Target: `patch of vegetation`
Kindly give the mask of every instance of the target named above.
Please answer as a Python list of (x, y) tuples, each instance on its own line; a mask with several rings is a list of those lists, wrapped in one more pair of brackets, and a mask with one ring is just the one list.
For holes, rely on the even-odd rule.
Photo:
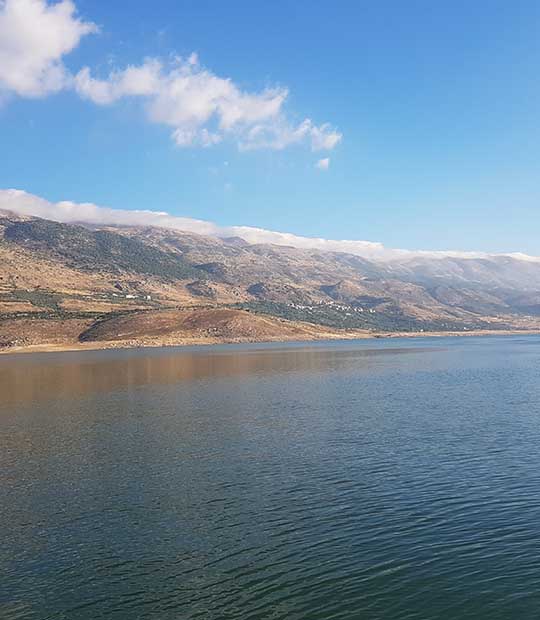
[(0, 295), (0, 301), (21, 302), (28, 302), (37, 307), (42, 308), (47, 308), (53, 310), (59, 310), (59, 304), (62, 298), (58, 295), (46, 290), (37, 289), (29, 291), (22, 289), (17, 289), (6, 294)]
[(180, 257), (163, 251), (148, 245), (137, 239), (130, 238), (110, 231), (93, 231), (80, 226), (62, 224), (45, 220), (33, 220), (12, 223), (5, 229), (4, 238), (8, 241), (22, 246), (52, 252), (61, 257), (72, 267), (86, 271), (102, 270), (115, 273), (128, 272), (160, 277), (167, 280), (200, 278), (203, 274)]
[(27, 319), (34, 320), (56, 320), (58, 321), (70, 319), (97, 319), (104, 315), (102, 313), (78, 311), (71, 312), (60, 310), (56, 311), (52, 310), (50, 311), (22, 312), (20, 311), (9, 313), (0, 313), (0, 321), (5, 320)]
[[(332, 304), (324, 304), (308, 306), (261, 301), (234, 304), (234, 307), (257, 313), (264, 314), (293, 321), (301, 321), (338, 329), (365, 329), (390, 332), (443, 331), (463, 331), (465, 326), (462, 322), (439, 321), (423, 321), (414, 319), (405, 315), (396, 307), (385, 308), (385, 311), (361, 312), (351, 306), (349, 308)], [(467, 329), (483, 329), (493, 327), (479, 321), (476, 325), (467, 324)]]

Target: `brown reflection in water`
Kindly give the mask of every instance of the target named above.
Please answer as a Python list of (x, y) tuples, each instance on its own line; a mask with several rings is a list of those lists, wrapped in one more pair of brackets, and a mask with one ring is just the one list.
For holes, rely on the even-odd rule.
[(83, 353), (63, 358), (61, 353), (49, 356), (27, 354), (23, 357), (2, 360), (0, 367), (0, 405), (19, 404), (54, 398), (76, 397), (91, 393), (151, 384), (172, 384), (177, 382), (216, 378), (236, 377), (258, 373), (268, 373), (302, 371), (318, 371), (341, 368), (352, 364), (359, 369), (371, 367), (376, 358), (415, 353), (434, 352), (435, 348), (406, 347), (406, 348), (357, 349), (309, 348), (268, 349), (203, 352), (173, 352), (155, 351), (101, 352), (97, 356)]

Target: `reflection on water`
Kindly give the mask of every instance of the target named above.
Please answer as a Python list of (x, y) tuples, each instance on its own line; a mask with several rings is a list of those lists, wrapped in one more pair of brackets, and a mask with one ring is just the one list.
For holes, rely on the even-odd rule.
[(281, 348), (260, 346), (236, 349), (232, 347), (217, 352), (176, 350), (113, 351), (67, 354), (26, 354), (0, 359), (0, 392), (4, 403), (19, 403), (55, 397), (74, 397), (90, 392), (152, 384), (165, 384), (198, 379), (225, 377), (238, 377), (255, 373), (272, 373), (302, 371), (321, 371), (340, 368), (353, 364), (359, 370), (372, 368), (377, 357), (382, 356), (390, 357), (438, 350), (434, 347), (400, 347), (374, 348), (363, 345), (356, 349), (312, 346)]
[(0, 615), (5, 620), (185, 619), (223, 620), (430, 619), (537, 619), (540, 601), (540, 339), (532, 337), (371, 342), (307, 346), (227, 347), (209, 350), (160, 350), (4, 357), (0, 361)]

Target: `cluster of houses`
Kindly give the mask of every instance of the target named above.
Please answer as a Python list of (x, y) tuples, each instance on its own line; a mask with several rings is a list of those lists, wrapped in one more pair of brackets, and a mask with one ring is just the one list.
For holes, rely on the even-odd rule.
[(310, 311), (320, 309), (322, 306), (331, 308), (343, 312), (348, 316), (350, 316), (354, 313), (361, 313), (366, 312), (373, 314), (377, 311), (372, 308), (365, 308), (361, 306), (355, 306), (340, 304), (334, 301), (327, 302), (323, 301), (320, 301), (311, 305), (292, 303), (285, 304), (289, 307), (300, 310), (306, 310)]
[(151, 301), (152, 299), (151, 295), (143, 295), (129, 294), (121, 295), (116, 293), (112, 293), (113, 298), (114, 297), (119, 297), (131, 300), (136, 299), (141, 299), (147, 301)]

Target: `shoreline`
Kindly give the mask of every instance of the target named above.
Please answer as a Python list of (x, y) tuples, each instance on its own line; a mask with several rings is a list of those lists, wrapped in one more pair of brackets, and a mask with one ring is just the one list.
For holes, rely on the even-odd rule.
[(130, 350), (164, 348), (186, 348), (196, 346), (214, 346), (238, 344), (255, 344), (319, 343), (351, 340), (382, 340), (402, 338), (429, 338), (461, 337), (512, 336), (518, 335), (527, 336), (540, 335), (540, 330), (529, 330), (508, 329), (504, 330), (479, 330), (457, 331), (411, 332), (347, 332), (330, 337), (312, 338), (288, 338), (254, 339), (240, 338), (234, 339), (202, 338), (184, 339), (176, 341), (118, 341), (58, 343), (47, 343), (31, 345), (10, 347), (0, 350), (0, 356), (17, 354), (77, 352), (113, 350)]

